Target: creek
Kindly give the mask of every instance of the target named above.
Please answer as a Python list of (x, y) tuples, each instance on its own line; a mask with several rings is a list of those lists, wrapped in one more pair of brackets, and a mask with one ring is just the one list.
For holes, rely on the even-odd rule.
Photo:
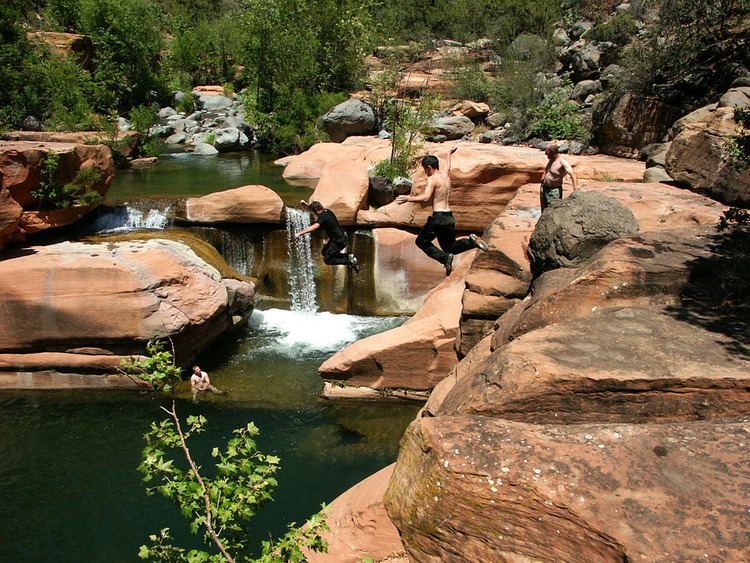
[[(392, 269), (391, 279), (381, 271), (367, 270), (353, 277), (320, 265), (319, 242), (294, 248), (283, 225), (278, 228), (190, 228), (216, 246), (234, 268), (258, 278), (259, 305), (248, 327), (213, 344), (198, 361), (225, 395), (203, 397), (193, 404), (186, 386), (177, 390), (177, 411), (182, 417), (201, 413), (209, 420), (206, 433), (194, 437), (194, 454), (209, 468), (211, 447), (224, 445), (234, 429), (252, 421), (260, 428), (259, 448), (264, 452), (281, 457), (275, 501), (263, 507), (248, 529), (256, 546), (270, 534), (280, 535), (289, 521), (301, 521), (360, 480), (395, 460), (401, 435), (421, 405), (401, 402), (329, 402), (318, 397), (323, 385), (316, 368), (333, 353), (352, 341), (400, 325), (407, 317), (397, 316), (399, 293), (377, 297), (373, 278), (404, 291), (398, 267)], [(3, 523), (0, 527), (0, 561), (60, 562), (65, 561), (137, 562), (138, 547), (161, 528), (170, 527), (178, 545), (199, 547), (178, 509), (163, 497), (147, 497), (137, 469), (149, 424), (164, 417), (158, 406), (169, 404), (169, 399), (137, 391), (64, 391), (0, 392), (0, 502)], [(171, 229), (168, 209), (175, 199), (257, 182), (279, 191), (287, 205), (309, 195), (309, 189), (287, 185), (269, 159), (252, 153), (203, 159), (186, 155), (166, 157), (151, 170), (119, 172), (109, 198), (123, 203), (120, 220), (94, 218), (88, 228), (96, 230)], [(373, 237), (364, 231), (355, 237), (357, 252), (375, 254)], [(303, 217), (290, 212), (290, 221), (304, 221)]]

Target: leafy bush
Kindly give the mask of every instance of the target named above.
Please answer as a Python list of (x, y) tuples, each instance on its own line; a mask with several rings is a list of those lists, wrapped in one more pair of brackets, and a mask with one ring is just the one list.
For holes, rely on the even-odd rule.
[(462, 61), (454, 72), (456, 84), (452, 93), (456, 99), (462, 99), (471, 100), (479, 102), (487, 102), (492, 98), (494, 91), (494, 87), (493, 80), (486, 75), (483, 71), (480, 63), (472, 61)]
[[(291, 523), (289, 532), (275, 542), (263, 541), (261, 558), (252, 559), (246, 555), (247, 541), (246, 525), (261, 506), (272, 499), (271, 494), (277, 484), (276, 476), (280, 458), (259, 452), (255, 440), (260, 432), (252, 422), (234, 432), (224, 451), (214, 447), (211, 454), (216, 460), (214, 478), (202, 473), (202, 465), (195, 462), (188, 446), (188, 441), (192, 435), (203, 432), (207, 420), (202, 416), (189, 416), (184, 431), (173, 402), (171, 410), (164, 409), (171, 417), (159, 423), (151, 423), (151, 430), (144, 436), (147, 442), (139, 469), (146, 483), (155, 483), (146, 490), (151, 495), (158, 493), (176, 503), (184, 516), (191, 520), (190, 527), (193, 534), (202, 536), (204, 543), (213, 548), (214, 553), (195, 549), (187, 551), (183, 548), (172, 546), (169, 529), (164, 529), (157, 535), (150, 536), (151, 546), (141, 545), (139, 558), (160, 561), (219, 562), (250, 561), (266, 562), (307, 561), (301, 549), (306, 548), (316, 552), (327, 551), (327, 546), (320, 533), (329, 529), (320, 513), (312, 516), (302, 528)], [(174, 451), (179, 452), (188, 469), (183, 470), (170, 455)]]
[(725, 151), (731, 163), (740, 171), (746, 170), (750, 165), (750, 110), (744, 109), (739, 107), (735, 107), (734, 114), (734, 119), (737, 124), (738, 134), (735, 138), (728, 139), (725, 143)]
[(151, 106), (141, 105), (132, 109), (130, 115), (132, 130), (139, 132), (139, 143), (134, 152), (138, 156), (157, 156), (163, 152), (165, 144), (162, 140), (150, 134), (151, 128), (155, 126), (157, 122), (157, 114), (155, 108)]
[(416, 158), (423, 146), (421, 134), (429, 130), (430, 124), (438, 104), (435, 98), (428, 96), (423, 96), (414, 108), (409, 106), (407, 102), (396, 100), (389, 106), (386, 127), (391, 134), (391, 158), (376, 163), (375, 173), (392, 181), (398, 176), (408, 176), (415, 165)]
[(633, 86), (638, 90), (687, 111), (713, 101), (726, 90), (736, 75), (731, 69), (750, 65), (750, 3), (745, 0), (707, 0), (703, 2), (694, 2), (690, 0), (662, 0), (658, 5), (658, 19), (647, 29), (646, 33), (627, 50), (626, 63), (633, 77)]
[(154, 338), (147, 343), (146, 356), (142, 358), (131, 358), (122, 360), (120, 369), (124, 374), (136, 378), (155, 391), (162, 391), (173, 394), (174, 386), (181, 380), (182, 370), (174, 362), (174, 354), (166, 348), (165, 342)]
[(196, 96), (191, 92), (184, 92), (184, 96), (180, 100), (176, 101), (175, 105), (175, 109), (179, 112), (183, 112), (189, 114), (195, 111), (195, 106)]
[(624, 14), (618, 14), (603, 22), (596, 25), (586, 34), (586, 38), (596, 41), (608, 41), (621, 46), (626, 44), (636, 32), (638, 30), (635, 19), (630, 15)]
[(78, 171), (72, 182), (63, 183), (60, 170), (60, 155), (53, 151), (49, 151), (42, 165), (41, 180), (37, 189), (31, 191), (31, 196), (37, 198), (39, 208), (66, 208), (76, 205), (85, 206), (92, 205), (99, 202), (101, 198), (100, 194), (93, 189), (95, 184), (100, 180), (101, 173), (93, 167), (83, 168)]
[(587, 142), (590, 136), (588, 128), (579, 114), (577, 105), (569, 100), (570, 86), (555, 90), (544, 97), (540, 104), (530, 110), (530, 123), (528, 129), (528, 136), (537, 137), (548, 140), (558, 139), (575, 140)]

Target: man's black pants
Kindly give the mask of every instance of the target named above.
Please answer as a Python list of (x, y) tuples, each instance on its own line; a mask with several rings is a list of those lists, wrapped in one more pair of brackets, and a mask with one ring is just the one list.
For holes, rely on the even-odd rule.
[(348, 255), (340, 253), (347, 246), (348, 242), (347, 237), (335, 240), (331, 239), (323, 246), (322, 254), (326, 265), (348, 265), (350, 262)]
[[(455, 231), (455, 222), (452, 212), (434, 212), (429, 218), (416, 239), (416, 245), (431, 258), (443, 264), (446, 264), (447, 254), (459, 254), (477, 247), (472, 240), (468, 238), (456, 240)], [(441, 248), (436, 247), (432, 242), (436, 237)]]

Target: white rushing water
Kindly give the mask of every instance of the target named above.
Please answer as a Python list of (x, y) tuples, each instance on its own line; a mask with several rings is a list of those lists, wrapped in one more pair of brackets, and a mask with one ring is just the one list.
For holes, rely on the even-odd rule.
[(315, 312), (318, 308), (316, 297), (315, 272), (315, 265), (312, 259), (311, 243), (310, 236), (306, 236), (295, 239), (295, 233), (310, 225), (310, 218), (308, 212), (286, 207), (287, 244), (289, 260), (288, 264), (289, 284), (289, 293), (292, 311)]
[(392, 328), (401, 324), (406, 319), (402, 317), (368, 317), (326, 312), (311, 312), (270, 309), (264, 311), (256, 310), (250, 320), (251, 330), (263, 335), (266, 342), (260, 346), (259, 351), (269, 351), (291, 357), (315, 355), (334, 352), (346, 345), (366, 336)]
[(148, 209), (139, 209), (128, 205), (113, 208), (108, 212), (101, 215), (94, 220), (93, 227), (96, 232), (115, 232), (148, 229), (164, 229), (169, 223), (168, 215), (170, 208), (162, 210), (154, 208)]

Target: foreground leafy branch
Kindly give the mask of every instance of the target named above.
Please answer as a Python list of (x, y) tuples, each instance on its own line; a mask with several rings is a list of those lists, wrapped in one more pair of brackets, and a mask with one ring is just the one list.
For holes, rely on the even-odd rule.
[[(288, 532), (279, 540), (263, 542), (261, 556), (255, 560), (245, 555), (248, 540), (244, 525), (254, 516), (261, 505), (271, 499), (271, 493), (277, 485), (275, 475), (279, 466), (279, 457), (259, 453), (255, 440), (260, 430), (252, 423), (234, 431), (234, 436), (227, 444), (225, 451), (214, 448), (211, 455), (216, 459), (216, 477), (210, 478), (201, 473), (201, 467), (194, 461), (188, 446), (188, 439), (193, 435), (204, 431), (206, 420), (203, 416), (191, 416), (187, 418), (187, 428), (183, 429), (173, 401), (171, 410), (161, 407), (170, 417), (158, 423), (152, 423), (151, 429), (145, 436), (147, 444), (139, 470), (144, 474), (144, 482), (154, 484), (146, 489), (148, 494), (159, 493), (177, 504), (186, 518), (190, 519), (190, 527), (193, 534), (201, 535), (206, 544), (215, 548), (218, 553), (196, 550), (186, 550), (172, 545), (169, 529), (162, 529), (159, 534), (150, 536), (151, 546), (140, 546), (139, 558), (165, 562), (186, 561), (190, 563), (252, 561), (265, 563), (286, 561), (303, 562), (306, 558), (302, 550), (325, 551), (328, 547), (319, 534), (328, 528), (321, 513), (315, 515), (301, 528), (292, 523)], [(170, 450), (180, 451), (189, 468), (182, 470), (169, 455)]]
[(174, 351), (167, 350), (165, 341), (151, 338), (147, 345), (147, 357), (133, 357), (123, 360), (120, 365), (120, 372), (156, 391), (173, 392), (175, 385), (181, 380), (182, 372), (181, 368), (176, 365), (174, 359)]

